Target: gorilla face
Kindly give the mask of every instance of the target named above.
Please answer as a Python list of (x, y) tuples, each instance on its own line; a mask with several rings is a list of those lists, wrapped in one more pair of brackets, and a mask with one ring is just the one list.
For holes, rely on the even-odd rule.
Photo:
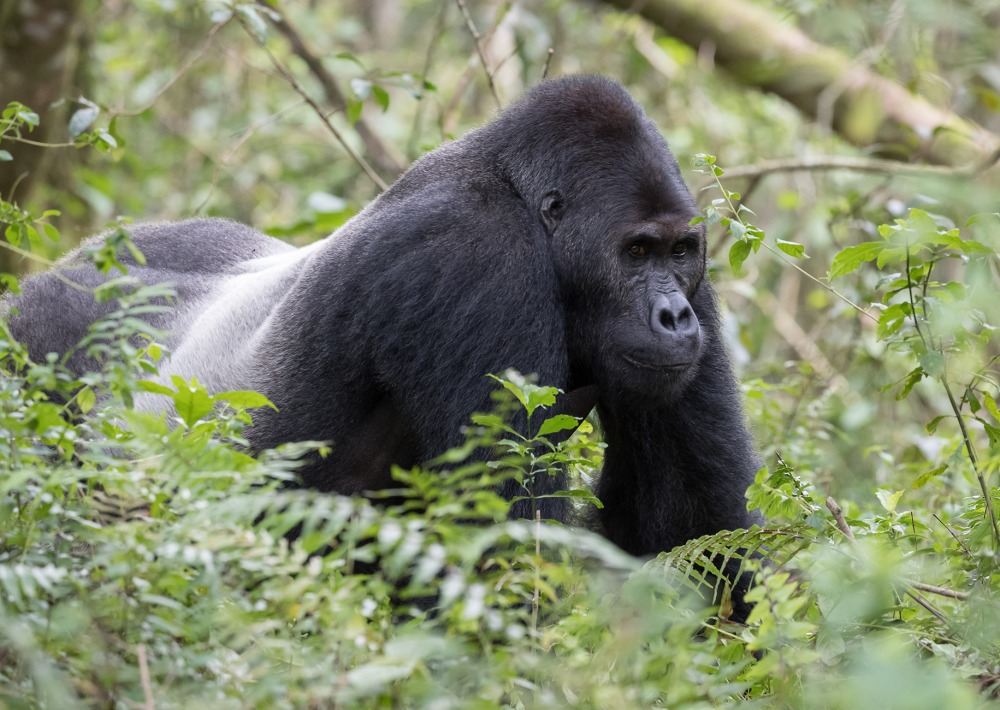
[(600, 343), (601, 368), (605, 376), (626, 392), (644, 399), (652, 397), (661, 402), (676, 395), (693, 376), (702, 350), (703, 330), (692, 302), (704, 276), (706, 251), (703, 231), (689, 226), (686, 218), (670, 215), (641, 224), (626, 237), (613, 240), (611, 245), (615, 252), (610, 258), (608, 272), (623, 285), (612, 292), (615, 296), (601, 316), (610, 318), (604, 342)]
[(568, 346), (575, 381), (581, 384), (599, 383), (606, 395), (625, 395), (632, 401), (663, 404), (676, 398), (695, 375), (706, 337), (696, 304), (705, 273), (706, 251), (704, 226), (689, 224), (698, 213), (687, 189), (680, 180), (672, 157), (658, 137), (629, 147), (638, 154), (659, 161), (655, 168), (647, 165), (637, 178), (625, 171), (615, 171), (593, 182), (599, 198), (566, 199), (557, 191), (548, 192), (542, 202), (542, 219), (553, 238), (554, 256), (567, 312)]

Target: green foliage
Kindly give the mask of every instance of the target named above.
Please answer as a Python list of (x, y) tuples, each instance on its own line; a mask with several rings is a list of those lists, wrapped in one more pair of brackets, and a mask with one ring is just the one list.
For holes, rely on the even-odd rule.
[(693, 164), (697, 173), (710, 176), (714, 185), (723, 193), (723, 197), (713, 199), (706, 209), (704, 217), (696, 217), (691, 223), (705, 222), (709, 225), (719, 224), (735, 240), (729, 250), (729, 263), (734, 274), (739, 274), (744, 263), (751, 254), (758, 252), (762, 245), (777, 255), (777, 250), (796, 259), (807, 258), (804, 245), (793, 241), (776, 239), (773, 247), (765, 241), (766, 236), (763, 230), (747, 221), (755, 214), (741, 201), (741, 194), (729, 190), (722, 184), (721, 177), (726, 173), (716, 162), (716, 156), (700, 153), (694, 157)]
[[(304, 442), (250, 458), (241, 435), (265, 400), (252, 392), (211, 393), (194, 379), (153, 380), (165, 339), (145, 322), (170, 301), (169, 289), (135, 286), (118, 255), (140, 260), (119, 213), (153, 220), (207, 212), (241, 219), (293, 240), (309, 240), (343, 225), (375, 192), (270, 60), (282, 62), (356, 148), (366, 127), (400, 163), (485, 120), (496, 108), (454, 3), (399, 2), (406, 24), (397, 42), (379, 42), (350, 4), (236, 1), (201, 4), (165, 2), (90, 5), (83, 92), (66, 98), (66, 138), (32, 207), (0, 194), (1, 249), (43, 263), (81, 235), (112, 225), (87, 254), (112, 280), (94, 296), (114, 304), (81, 345), (94, 370), (77, 378), (55, 357), (32, 362), (0, 321), (0, 704), (16, 707), (134, 706), (179, 707), (711, 707), (738, 703), (789, 708), (969, 708), (995, 705), (1000, 687), (997, 515), (1000, 427), (997, 357), (999, 222), (995, 210), (996, 178), (805, 171), (758, 174), (722, 169), (707, 148), (733, 165), (786, 156), (856, 155), (773, 97), (737, 90), (688, 47), (624, 13), (595, 23), (593, 6), (577, 3), (466, 4), (487, 41), (507, 42), (492, 78), (504, 104), (540, 75), (554, 46), (552, 74), (592, 70), (620, 77), (664, 130), (678, 157), (696, 154), (693, 186), (703, 188), (711, 258), (730, 265), (715, 274), (749, 409), (766, 463), (746, 497), (769, 518), (765, 528), (701, 537), (644, 564), (583, 529), (508, 519), (496, 483), (517, 479), (531, 501), (535, 482), (558, 466), (570, 472), (569, 500), (584, 521), (599, 503), (590, 491), (603, 454), (598, 423), (549, 414), (557, 391), (508, 372), (498, 378), (498, 411), (475, 416), (465, 445), (418, 469), (394, 471), (397, 488), (369, 501), (288, 488), (301, 455), (330, 455), (323, 442)], [(995, 42), (980, 3), (786, 3), (788, 20), (875, 62), (877, 70), (996, 127)], [(343, 90), (342, 102), (323, 101), (317, 82), (273, 26), (278, 11), (303, 35)], [(756, 570), (755, 611), (746, 627), (731, 622), (721, 566)], [(14, 101), (0, 113), (0, 165), (14, 158), (12, 146), (37, 139), (38, 114)], [(509, 428), (507, 415), (519, 407), (531, 419), (533, 437)], [(149, 413), (152, 398), (168, 401), (169, 414)], [(17, 289), (17, 278), (0, 273), (0, 289)]]
[[(100, 367), (78, 379), (55, 358), (33, 363), (4, 328), (0, 343), (0, 467), (0, 649), (0, 691), (7, 702), (37, 706), (153, 700), (165, 706), (222, 702), (236, 706), (344, 704), (364, 707), (444, 705), (467, 707), (709, 705), (756, 700), (792, 707), (855, 707), (874, 697), (883, 707), (976, 707), (980, 701), (966, 677), (991, 678), (1000, 650), (982, 623), (997, 619), (997, 560), (983, 497), (955, 496), (947, 523), (936, 526), (929, 511), (911, 508), (912, 491), (883, 489), (845, 514), (783, 460), (760, 471), (747, 496), (770, 519), (766, 528), (724, 532), (691, 541), (643, 565), (594, 534), (539, 521), (506, 521), (508, 503), (494, 493), (499, 481), (514, 478), (533, 501), (534, 481), (558, 468), (570, 471), (577, 487), (561, 493), (583, 508), (600, 504), (583, 486), (599, 467), (602, 447), (589, 422), (546, 414), (559, 393), (510, 372), (501, 377), (498, 411), (475, 416), (465, 445), (423, 468), (394, 471), (399, 486), (372, 501), (286, 488), (300, 456), (323, 445), (306, 442), (252, 458), (240, 450), (251, 409), (271, 404), (254, 392), (208, 393), (197, 381), (174, 377), (170, 387), (148, 379), (164, 352), (144, 317), (163, 307), (163, 291), (128, 286), (127, 277), (117, 290), (102, 292), (118, 305), (80, 344)], [(956, 288), (929, 280), (933, 263), (956, 256), (972, 261), (995, 256), (915, 212), (884, 232), (887, 270), (906, 264), (905, 275), (886, 280), (885, 314), (896, 301), (908, 303), (910, 323), (886, 329), (886, 337), (919, 363), (935, 351), (944, 359), (937, 380), (981, 338), (978, 330), (941, 330), (934, 312)], [(735, 565), (757, 572), (757, 584), (748, 596), (756, 605), (746, 627), (729, 621), (729, 595), (721, 568)], [(969, 381), (961, 406), (990, 417), (997, 407), (992, 381), (980, 373)], [(117, 252), (135, 247), (113, 230), (89, 257), (124, 271)], [(152, 414), (132, 407), (136, 393), (170, 398), (169, 414)], [(505, 416), (517, 407), (528, 415), (531, 438), (510, 427)], [(944, 470), (965, 473), (973, 463), (951, 455)], [(545, 437), (574, 427), (574, 437), (557, 445)], [(471, 455), (485, 447), (495, 453), (486, 461)]]

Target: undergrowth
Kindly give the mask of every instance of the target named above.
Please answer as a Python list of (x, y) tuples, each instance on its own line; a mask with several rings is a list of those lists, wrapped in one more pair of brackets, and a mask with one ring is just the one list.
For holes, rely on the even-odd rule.
[[(505, 374), (500, 414), (478, 415), (467, 429), (468, 445), (420, 468), (395, 471), (398, 486), (384, 501), (342, 497), (292, 487), (298, 458), (325, 445), (308, 441), (250, 457), (242, 435), (264, 398), (248, 391), (211, 395), (197, 382), (175, 378), (170, 388), (145, 380), (165, 350), (142, 318), (169, 302), (169, 293), (120, 281), (96, 295), (118, 304), (82, 344), (97, 364), (85, 377), (72, 376), (57, 357), (33, 362), (0, 320), (0, 702), (13, 707), (560, 707), (705, 707), (740, 702), (772, 707), (964, 708), (991, 705), (1000, 685), (997, 487), (1000, 441), (994, 327), (997, 243), (972, 223), (962, 230), (927, 212), (915, 211), (880, 230), (877, 240), (841, 250), (829, 268), (831, 281), (874, 266), (878, 299), (863, 314), (900, 369), (887, 395), (903, 398), (936, 386), (950, 402), (951, 415), (926, 422), (942, 446), (925, 458), (893, 460), (891, 452), (875, 452), (896, 475), (862, 500), (834, 501), (817, 484), (806, 411), (797, 427), (784, 427), (746, 498), (767, 516), (768, 526), (701, 537), (648, 562), (631, 558), (594, 533), (542, 521), (507, 521), (508, 504), (493, 492), (506, 476), (529, 482), (559, 465), (571, 471), (574, 489), (566, 492), (583, 517), (596, 502), (585, 486), (601, 467), (600, 428), (586, 421), (571, 439), (555, 446), (543, 438), (570, 423), (550, 418), (537, 439), (525, 439), (504, 425), (503, 408), (522, 407), (542, 421), (556, 391)], [(757, 574), (751, 619), (743, 626), (709, 605), (720, 583), (714, 567), (740, 560)], [(736, 238), (731, 261), (736, 269), (768, 239), (728, 191), (706, 216)], [(781, 423), (769, 411), (777, 385), (747, 384), (747, 398), (764, 434)], [(174, 415), (144, 413), (131, 407), (137, 391), (172, 399)], [(124, 270), (111, 248), (93, 252), (103, 268)], [(487, 464), (468, 454), (486, 445), (498, 454)], [(787, 242), (771, 251), (798, 259), (804, 252)], [(128, 248), (127, 227), (109, 233), (118, 248)], [(35, 223), (23, 213), (15, 230)], [(723, 174), (706, 155), (702, 167)]]

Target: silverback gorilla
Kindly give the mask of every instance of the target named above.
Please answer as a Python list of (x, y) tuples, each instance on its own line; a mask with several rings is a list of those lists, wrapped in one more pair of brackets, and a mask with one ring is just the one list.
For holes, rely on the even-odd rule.
[[(178, 294), (176, 309), (155, 324), (172, 332), (172, 354), (160, 372), (196, 377), (213, 391), (254, 389), (272, 399), (279, 411), (258, 410), (248, 438), (256, 451), (295, 440), (330, 440), (334, 454), (311, 462), (301, 474), (306, 485), (347, 494), (391, 486), (390, 465), (412, 466), (460, 443), (472, 412), (490, 410), (493, 384), (485, 375), (513, 368), (566, 391), (561, 410), (583, 417), (595, 404), (608, 446), (597, 493), (604, 504), (599, 521), (606, 537), (634, 555), (654, 554), (701, 535), (757, 523), (743, 497), (758, 465), (720, 333), (719, 316), (706, 271), (705, 229), (689, 224), (698, 213), (673, 157), (654, 125), (619, 84), (601, 77), (569, 77), (543, 82), (485, 126), (424, 156), (386, 192), (330, 237), (300, 250), (234, 222), (212, 219), (135, 226), (130, 231), (148, 264), (131, 264), (130, 274), (147, 283), (173, 283)], [(9, 325), (34, 358), (67, 350), (84, 336), (88, 324), (110, 309), (50, 273), (26, 281)], [(93, 286), (105, 279), (75, 252), (56, 265), (73, 281)], [(568, 512), (560, 498), (547, 498), (541, 513), (548, 518), (565, 520)], [(513, 480), (501, 491), (510, 499), (522, 492)], [(68, 361), (78, 371), (88, 365), (79, 354)], [(565, 484), (555, 476), (547, 485), (558, 489)]]

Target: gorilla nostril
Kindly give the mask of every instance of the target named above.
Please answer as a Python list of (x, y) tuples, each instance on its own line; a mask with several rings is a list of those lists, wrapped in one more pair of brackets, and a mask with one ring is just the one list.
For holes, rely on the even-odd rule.
[(691, 326), (694, 315), (692, 310), (689, 305), (685, 305), (675, 319), (677, 329), (682, 330), (688, 330)]
[(652, 326), (655, 331), (666, 334), (686, 335), (698, 330), (698, 320), (686, 298), (678, 293), (672, 293), (665, 295), (660, 295), (654, 301), (652, 317)]

